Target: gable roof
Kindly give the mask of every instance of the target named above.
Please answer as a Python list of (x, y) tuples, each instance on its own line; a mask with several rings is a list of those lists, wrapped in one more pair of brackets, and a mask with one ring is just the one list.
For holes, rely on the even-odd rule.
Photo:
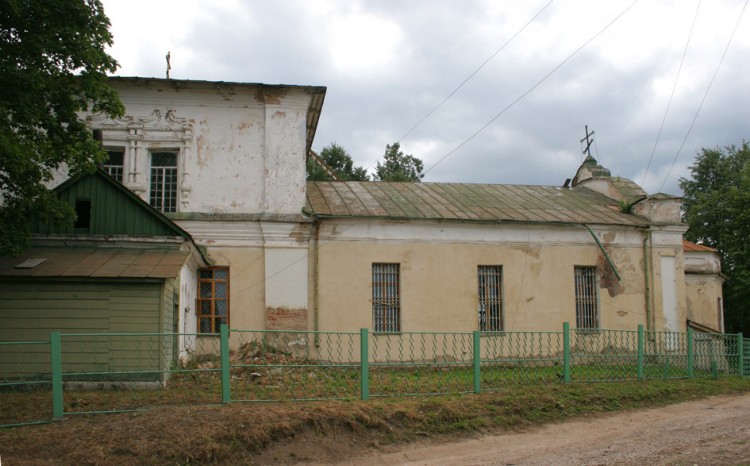
[[(63, 201), (74, 207), (78, 199), (90, 200), (90, 227), (82, 231), (72, 225), (54, 226), (40, 218), (32, 218), (32, 232), (38, 234), (32, 242), (37, 246), (43, 246), (40, 257), (56, 245), (67, 248), (78, 247), (77, 242), (87, 242), (95, 248), (109, 248), (110, 252), (140, 249), (152, 260), (154, 246), (145, 244), (155, 241), (165, 247), (175, 249), (167, 243), (174, 242), (173, 238), (181, 238), (191, 251), (195, 253), (199, 264), (211, 264), (204, 251), (196, 245), (191, 235), (167, 217), (109, 175), (99, 167), (94, 173), (72, 177), (53, 189)], [(107, 253), (95, 253), (93, 248), (90, 252), (84, 248), (73, 252), (74, 256), (56, 255), (77, 262), (90, 255), (98, 254), (100, 259)], [(184, 264), (187, 253), (171, 251), (165, 255), (173, 259), (177, 258)], [(95, 270), (81, 271), (82, 276), (95, 276)], [(141, 273), (145, 274), (150, 273), (141, 266)], [(8, 262), (7, 266), (16, 266)]]
[(312, 181), (307, 183), (307, 213), (321, 217), (350, 218), (373, 218), (442, 220), (492, 222), (572, 223), (579, 224), (610, 224), (640, 226), (649, 226), (649, 221), (643, 217), (622, 212), (614, 200), (587, 188), (567, 188), (551, 186), (483, 184), (408, 182), (330, 182)]
[[(190, 240), (191, 236), (167, 217), (109, 175), (100, 168), (93, 173), (70, 178), (54, 189), (61, 200), (74, 207), (77, 199), (85, 199), (91, 201), (91, 214), (89, 235), (100, 235), (157, 236), (161, 237), (174, 236)], [(77, 233), (71, 224), (61, 228), (50, 225), (42, 219), (35, 219), (33, 231), (36, 233), (69, 234)]]

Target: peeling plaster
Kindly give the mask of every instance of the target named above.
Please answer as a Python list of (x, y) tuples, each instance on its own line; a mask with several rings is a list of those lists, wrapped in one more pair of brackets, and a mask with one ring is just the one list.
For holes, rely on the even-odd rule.
[[(624, 288), (621, 283), (617, 278), (613, 270), (604, 256), (604, 255), (599, 254), (597, 270), (599, 271), (599, 284), (600, 288), (607, 289), (610, 297), (614, 297), (624, 292)], [(608, 249), (608, 255), (610, 252)]]
[(295, 240), (299, 244), (307, 244), (308, 239), (310, 235), (309, 229), (307, 225), (297, 225), (292, 231), (289, 235), (290, 238)]

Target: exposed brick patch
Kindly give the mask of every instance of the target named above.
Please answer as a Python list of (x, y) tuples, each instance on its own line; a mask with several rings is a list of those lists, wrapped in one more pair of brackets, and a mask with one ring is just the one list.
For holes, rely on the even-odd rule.
[(308, 310), (303, 308), (296, 309), (284, 308), (277, 308), (269, 307), (266, 311), (266, 328), (269, 330), (308, 330)]
[[(610, 296), (613, 297), (618, 295), (624, 292), (624, 288), (618, 279), (609, 263), (606, 259), (603, 254), (599, 256), (598, 269), (600, 273), (600, 277), (599, 284), (601, 288), (607, 289)], [(609, 249), (608, 252), (611, 256), (611, 252)]]

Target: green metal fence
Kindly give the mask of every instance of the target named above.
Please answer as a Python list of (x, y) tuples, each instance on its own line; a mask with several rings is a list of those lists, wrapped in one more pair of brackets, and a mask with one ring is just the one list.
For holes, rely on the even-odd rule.
[(473, 393), (500, 390), (510, 385), (709, 377), (750, 375), (750, 341), (739, 334), (711, 334), (644, 331), (642, 327), (632, 331), (570, 329), (567, 322), (559, 332), (422, 332), (374, 333), (362, 328), (359, 332), (335, 332), (236, 330), (223, 326), (219, 335), (132, 333), (88, 334), (51, 333), (49, 341), (19, 342), (0, 342), (0, 426), (31, 424), (72, 415), (135, 411), (166, 405), (206, 405), (239, 402), (351, 399), (378, 397)]

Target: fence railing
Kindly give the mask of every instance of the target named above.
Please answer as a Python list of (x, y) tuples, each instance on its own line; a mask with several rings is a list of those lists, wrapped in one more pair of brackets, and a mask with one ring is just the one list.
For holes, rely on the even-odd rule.
[(712, 377), (728, 375), (750, 376), (750, 341), (739, 334), (713, 334), (646, 331), (640, 326), (634, 331), (570, 329), (566, 322), (560, 332), (421, 332), (373, 333), (366, 329), (355, 332), (236, 330), (222, 326), (219, 335), (154, 333), (65, 334), (53, 332), (49, 341), (0, 342), (0, 427), (46, 422), (71, 415), (137, 411), (165, 405), (196, 405), (297, 400), (367, 399), (377, 397), (475, 393), (500, 390), (510, 385)]

